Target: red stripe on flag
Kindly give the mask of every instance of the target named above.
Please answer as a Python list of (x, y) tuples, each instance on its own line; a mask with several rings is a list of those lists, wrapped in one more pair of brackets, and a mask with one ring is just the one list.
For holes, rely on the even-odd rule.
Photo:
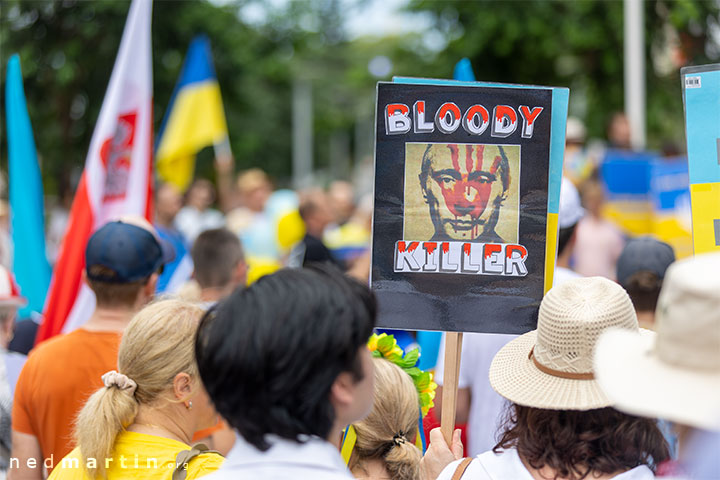
[[(150, 132), (148, 146), (148, 160), (147, 192), (145, 218), (151, 223), (154, 223), (154, 186), (153, 165), (154, 167), (153, 148), (154, 142), (152, 121), (149, 125)], [(153, 114), (154, 108), (151, 99), (150, 106), (150, 119), (154, 118)]]
[(93, 214), (88, 195), (86, 177), (83, 173), (76, 193), (71, 210), (68, 229), (65, 234), (58, 261), (54, 269), (53, 276), (50, 286), (43, 320), (38, 330), (36, 344), (48, 339), (62, 332), (63, 326), (74, 305), (81, 286), (82, 272), (85, 265), (85, 249), (93, 227)]

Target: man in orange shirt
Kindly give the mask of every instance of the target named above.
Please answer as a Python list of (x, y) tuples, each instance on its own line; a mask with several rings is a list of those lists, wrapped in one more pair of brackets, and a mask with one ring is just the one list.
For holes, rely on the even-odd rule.
[(173, 258), (172, 248), (159, 240), (151, 225), (142, 219), (127, 219), (105, 224), (89, 238), (86, 250), (86, 267), (83, 278), (96, 295), (96, 310), (84, 326), (70, 333), (58, 336), (39, 345), (32, 351), (18, 379), (12, 413), (12, 455), (18, 463), (11, 462), (8, 478), (15, 480), (42, 480), (44, 466), (49, 472), (74, 446), (72, 435), (74, 418), (89, 396), (102, 386), (101, 376), (108, 371), (117, 369), (117, 353), (123, 331), (136, 311), (152, 299), (160, 267)]

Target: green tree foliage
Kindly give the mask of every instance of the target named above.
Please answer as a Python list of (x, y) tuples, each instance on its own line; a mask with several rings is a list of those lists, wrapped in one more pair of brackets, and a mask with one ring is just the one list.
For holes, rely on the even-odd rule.
[[(359, 103), (370, 113), (363, 121), (371, 122), (374, 97), (374, 81), (367, 72), (367, 51), (360, 54), (360, 68), (350, 42), (344, 36), (342, 11), (337, 0), (314, 2), (290, 2), (284, 10), (268, 12), (265, 21), (252, 24), (243, 21), (242, 9), (253, 2), (249, 0), (221, 4), (202, 1), (158, 1), (154, 3), (152, 31), (155, 133), (159, 129), (191, 39), (197, 34), (206, 33), (210, 39), (230, 133), (231, 144), (239, 169), (260, 166), (282, 183), (290, 175), (292, 150), (291, 139), (291, 101), (293, 78), (307, 79), (313, 87), (316, 166), (323, 167), (329, 163), (328, 139), (339, 129), (352, 138)], [(10, 54), (20, 52), (28, 104), (42, 161), (46, 191), (55, 192), (68, 181), (70, 172), (82, 167), (113, 66), (130, 2), (11, 0), (0, 5), (0, 56), (3, 72)], [(198, 175), (209, 177), (213, 175), (211, 148), (199, 155)]]
[[(571, 113), (583, 117), (592, 136), (603, 137), (612, 112), (623, 110), (623, 1), (580, 0), (568, 1), (456, 1), (412, 0), (409, 8), (414, 11), (433, 12), (435, 28), (447, 38), (447, 45), (431, 66), (440, 76), (449, 77), (457, 58), (470, 57), (477, 78), (489, 81), (567, 86), (571, 88)], [(682, 146), (684, 135), (679, 70), (680, 64), (701, 64), (717, 58), (717, 49), (710, 35), (718, 26), (718, 3), (699, 0), (676, 1), (655, 0), (643, 2), (645, 18), (645, 39), (647, 50), (647, 115), (649, 146), (657, 148), (668, 139)]]

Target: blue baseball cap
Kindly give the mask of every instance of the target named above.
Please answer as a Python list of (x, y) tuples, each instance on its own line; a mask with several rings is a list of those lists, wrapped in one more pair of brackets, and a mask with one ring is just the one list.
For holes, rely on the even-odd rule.
[[(86, 274), (89, 279), (110, 283), (130, 283), (144, 279), (159, 270), (161, 266), (173, 260), (175, 256), (174, 248), (167, 242), (157, 237), (149, 224), (149, 229), (135, 224), (122, 221), (112, 221), (104, 225), (93, 234), (88, 241), (85, 254), (86, 260)], [(95, 266), (104, 267), (100, 272)]]
[(672, 247), (668, 244), (648, 236), (630, 239), (625, 246), (617, 262), (617, 282), (625, 288), (628, 281), (633, 274), (644, 271), (654, 273), (661, 281), (664, 277), (665, 273), (668, 268), (675, 260), (675, 255)]

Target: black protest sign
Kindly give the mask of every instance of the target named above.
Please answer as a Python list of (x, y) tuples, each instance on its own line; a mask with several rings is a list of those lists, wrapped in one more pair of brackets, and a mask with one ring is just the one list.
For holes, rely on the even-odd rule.
[(371, 283), (380, 303), (379, 326), (390, 328), (476, 332), (521, 333), (534, 328), (544, 288), (548, 210), (548, 180), (553, 99), (551, 88), (506, 88), (482, 86), (379, 84), (377, 96), (374, 218)]

